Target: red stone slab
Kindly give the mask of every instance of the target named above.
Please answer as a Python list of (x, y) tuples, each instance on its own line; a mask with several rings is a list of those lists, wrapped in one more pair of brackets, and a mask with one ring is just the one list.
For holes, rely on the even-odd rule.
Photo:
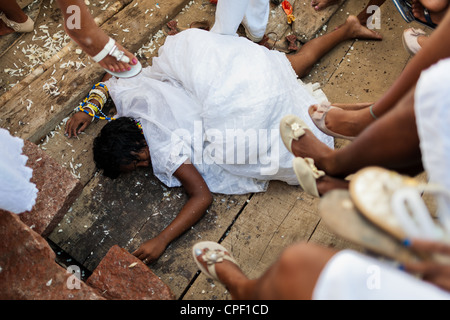
[(2, 244), (0, 248), (0, 300), (92, 300), (103, 299), (97, 292), (78, 279), (55, 262), (55, 254), (44, 239), (21, 221), (17, 215), (7, 211), (0, 210), (0, 237)]
[(172, 300), (176, 298), (168, 286), (163, 282), (142, 262), (124, 249), (115, 244), (108, 252), (94, 271), (92, 275), (87, 279), (86, 283), (101, 293), (104, 298), (114, 300)]
[(66, 213), (70, 206), (82, 191), (82, 185), (68, 170), (64, 168), (35, 144), (25, 140), (24, 142), (23, 153), (28, 157), (27, 166), (33, 169), (33, 175), (30, 182), (35, 183), (38, 190), (39, 190), (35, 205), (31, 211), (20, 214), (20, 219), (35, 231), (45, 237), (47, 237), (60, 221)]

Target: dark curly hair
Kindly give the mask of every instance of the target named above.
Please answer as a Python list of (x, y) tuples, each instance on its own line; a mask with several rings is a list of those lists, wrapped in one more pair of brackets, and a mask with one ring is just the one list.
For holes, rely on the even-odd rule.
[(137, 153), (143, 148), (147, 146), (147, 144), (141, 130), (133, 119), (129, 117), (121, 117), (107, 123), (102, 129), (99, 135), (94, 140), (93, 146), (94, 158), (96, 165), (99, 169), (103, 169), (103, 174), (108, 177), (114, 179), (118, 177), (120, 173), (120, 166), (129, 164), (136, 160), (139, 160), (135, 154)]

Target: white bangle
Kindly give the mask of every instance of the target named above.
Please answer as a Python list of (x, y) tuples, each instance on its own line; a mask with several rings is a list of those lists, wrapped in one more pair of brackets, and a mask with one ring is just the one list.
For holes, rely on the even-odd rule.
[(105, 46), (98, 54), (91, 58), (97, 63), (104, 59), (114, 47), (115, 46), (115, 42), (110, 36), (109, 40)]

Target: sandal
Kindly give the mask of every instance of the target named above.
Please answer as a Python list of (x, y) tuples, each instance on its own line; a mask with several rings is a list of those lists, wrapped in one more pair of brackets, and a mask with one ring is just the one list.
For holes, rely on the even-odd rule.
[(424, 8), (424, 12), (423, 12), (426, 20), (425, 22), (415, 17), (414, 16), (412, 12), (412, 4), (407, 0), (393, 0), (394, 4), (402, 17), (407, 23), (409, 23), (413, 21), (420, 23), (425, 26), (435, 29), (437, 26), (432, 20), (429, 13), (428, 9)]
[(34, 27), (34, 22), (28, 15), (28, 19), (25, 22), (21, 23), (16, 22), (9, 19), (8, 19), (4, 13), (0, 13), (0, 20), (2, 20), (6, 25), (8, 27), (14, 30), (15, 32), (24, 33), (33, 31)]
[(292, 153), (291, 144), (292, 146), (292, 140), (297, 140), (305, 134), (306, 129), (310, 130), (308, 126), (298, 117), (294, 115), (287, 115), (281, 119), (280, 124), (280, 134), (283, 142), (287, 149)]
[(439, 186), (428, 184), (422, 184), (413, 178), (405, 176), (393, 171), (378, 167), (367, 167), (357, 172), (350, 182), (349, 189), (352, 200), (361, 213), (373, 223), (400, 240), (411, 238), (424, 238), (428, 239), (446, 241), (450, 240), (450, 227), (448, 221), (448, 217), (441, 217), (441, 226), (434, 222), (421, 196), (422, 192), (427, 191), (434, 193), (442, 193), (450, 197), (450, 192)]
[[(215, 268), (215, 264), (218, 263), (223, 262), (223, 260), (227, 260), (237, 265), (238, 264), (226, 248), (215, 242), (208, 241), (204, 241), (198, 243), (193, 246), (192, 252), (194, 260), (201, 271), (208, 277), (215, 280), (220, 281), (216, 273)], [(199, 256), (206, 263), (206, 267), (198, 261)]]
[(305, 158), (297, 157), (293, 159), (293, 168), (302, 189), (307, 193), (315, 197), (320, 197), (317, 187), (316, 180), (324, 176), (325, 176), (325, 172), (321, 170), (318, 170), (314, 164), (314, 160), (310, 158)]
[(335, 107), (328, 104), (320, 104), (315, 111), (312, 111), (313, 106), (314, 107), (318, 105), (314, 105), (309, 108), (309, 113), (312, 120), (317, 127), (319, 129), (324, 133), (330, 136), (337, 138), (343, 139), (350, 140), (350, 141), (355, 139), (355, 137), (347, 136), (342, 135), (331, 131), (327, 128), (325, 123), (325, 119), (329, 111), (333, 109), (340, 109), (342, 108)]
[(323, 223), (333, 232), (337, 235), (347, 240), (372, 252), (403, 263), (421, 260), (417, 253), (402, 244), (402, 242), (372, 223), (361, 214), (352, 201), (348, 190), (332, 190), (324, 195), (321, 199), (318, 205), (318, 213)]
[[(102, 50), (96, 55), (92, 59), (97, 63), (103, 60), (106, 56), (110, 55), (114, 57), (118, 61), (126, 63), (130, 63), (130, 60), (121, 49), (120, 51), (111, 37), (109, 40)], [(134, 65), (131, 65), (131, 69), (127, 71), (123, 72), (115, 72), (111, 71), (107, 68), (103, 69), (108, 72), (108, 73), (118, 78), (128, 78), (133, 77), (140, 73), (142, 69), (142, 64), (138, 60), (138, 63)]]
[(409, 54), (414, 55), (421, 49), (421, 47), (418, 42), (418, 37), (421, 36), (427, 36), (427, 34), (424, 30), (420, 29), (413, 28), (409, 28), (403, 32), (403, 36), (402, 39), (404, 48), (406, 49)]

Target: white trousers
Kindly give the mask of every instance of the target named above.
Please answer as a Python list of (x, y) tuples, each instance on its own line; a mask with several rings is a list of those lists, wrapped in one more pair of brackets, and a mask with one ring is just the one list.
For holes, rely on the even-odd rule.
[(270, 8), (269, 0), (219, 0), (216, 8), (215, 23), (211, 30), (212, 32), (229, 35), (235, 35), (240, 24), (242, 23), (250, 35), (255, 38), (262, 38), (265, 32), (268, 20)]

